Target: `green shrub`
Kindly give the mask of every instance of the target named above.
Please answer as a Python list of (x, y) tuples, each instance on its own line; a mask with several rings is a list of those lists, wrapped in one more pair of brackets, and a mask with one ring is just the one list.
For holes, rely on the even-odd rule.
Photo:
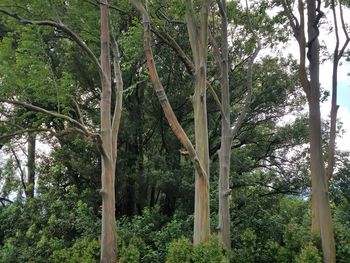
[(301, 252), (296, 258), (296, 263), (320, 263), (322, 262), (322, 258), (317, 248), (310, 242), (306, 246), (302, 248)]
[(176, 240), (175, 240), (169, 244), (167, 258), (167, 263), (176, 263), (181, 262), (186, 263), (190, 263), (191, 261), (192, 256), (193, 252), (193, 247), (190, 241), (186, 238), (181, 238)]
[(59, 250), (54, 251), (50, 258), (50, 262), (57, 263), (65, 262), (70, 263), (78, 263), (82, 262), (87, 263), (91, 263), (98, 262), (99, 258), (99, 253), (100, 245), (98, 239), (91, 239), (83, 238), (78, 240), (74, 243), (72, 247), (66, 248)]
[(237, 248), (233, 249), (233, 252), (232, 261), (236, 263), (244, 262), (247, 263), (255, 262), (256, 247), (256, 243), (257, 237), (253, 229), (247, 228), (240, 237), (239, 240)]
[(123, 247), (121, 252), (120, 263), (138, 263), (140, 260), (140, 253), (138, 249), (135, 245), (131, 243), (127, 247)]
[(226, 256), (224, 248), (221, 245), (217, 237), (211, 237), (209, 241), (201, 244), (197, 246), (193, 247), (191, 243), (188, 239), (184, 238), (179, 239), (174, 241), (169, 244), (167, 262), (170, 263), (176, 263), (180, 262), (187, 263), (228, 263), (229, 261)]

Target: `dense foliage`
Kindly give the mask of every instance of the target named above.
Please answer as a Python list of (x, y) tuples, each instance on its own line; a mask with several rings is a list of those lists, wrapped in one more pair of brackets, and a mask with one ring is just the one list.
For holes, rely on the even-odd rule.
[[(310, 233), (311, 220), (308, 138), (308, 126), (304, 109), (306, 101), (300, 87), (297, 62), (293, 57), (269, 51), (263, 53), (255, 63), (252, 101), (245, 119), (232, 144), (230, 185), (232, 250), (225, 249), (216, 236), (218, 205), (218, 176), (221, 112), (213, 98), (208, 91), (208, 111), (211, 177), (210, 198), (212, 236), (209, 241), (196, 247), (192, 247), (194, 192), (194, 171), (190, 160), (168, 125), (150, 82), (142, 46), (142, 27), (139, 16), (127, 1), (110, 1), (112, 32), (119, 44), (125, 89), (123, 93), (124, 103), (119, 137), (116, 177), (117, 253), (119, 262), (137, 263), (175, 262), (312, 263), (322, 262), (321, 244), (318, 236)], [(0, 262), (98, 262), (100, 255), (101, 199), (99, 192), (101, 185), (99, 152), (93, 141), (75, 132), (72, 124), (60, 118), (25, 107), (2, 102), (12, 98), (83, 121), (92, 130), (99, 130), (99, 73), (90, 60), (71, 38), (59, 29), (19, 21), (16, 17), (0, 12), (0, 251)], [(191, 53), (184, 18), (184, 7), (181, 0), (151, 1), (149, 8), (153, 20), (152, 28), (155, 39), (153, 45), (158, 72), (177, 117), (192, 141), (194, 141), (193, 112), (190, 98), (193, 93), (193, 78), (180, 57), (164, 37), (164, 32), (171, 36), (187, 54)], [(255, 43), (250, 26), (260, 35), (265, 49), (276, 48), (289, 38), (285, 20), (279, 12), (275, 17), (268, 13), (275, 7), (270, 1), (258, 1), (251, 6), (252, 26), (248, 22), (245, 8), (237, 1), (230, 1), (228, 8), (232, 38), (229, 53), (233, 66), (230, 71), (232, 118), (234, 123), (241, 113), (246, 92), (247, 60), (251, 54)], [(53, 20), (63, 23), (81, 37), (94, 53), (99, 56), (99, 34), (98, 1), (47, 1), (1, 0), (0, 9), (29, 20)], [(329, 184), (337, 245), (337, 262), (346, 263), (350, 257), (350, 163), (348, 153), (338, 152), (336, 172)], [(32, 133), (36, 134), (35, 186), (26, 185), (28, 159), (27, 138)], [(220, 94), (219, 78), (211, 48), (209, 49), (208, 78), (214, 91)], [(218, 41), (218, 9), (211, 7), (212, 37)], [(26, 197), (26, 188), (35, 187), (35, 197)], [(324, 139), (328, 136), (325, 124)]]

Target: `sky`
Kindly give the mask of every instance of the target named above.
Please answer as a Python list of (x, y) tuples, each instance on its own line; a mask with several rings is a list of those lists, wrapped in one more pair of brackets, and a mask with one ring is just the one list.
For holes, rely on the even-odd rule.
[[(338, 90), (337, 102), (339, 106), (338, 113), (338, 118), (341, 123), (342, 121), (342, 127), (344, 130), (344, 134), (340, 137), (338, 135), (337, 142), (337, 146), (339, 150), (343, 150), (350, 151), (350, 76), (348, 75), (350, 72), (350, 63), (343, 63), (343, 65), (339, 67)], [(331, 89), (331, 76), (332, 78), (331, 69), (331, 63), (326, 63), (326, 65), (321, 65), (320, 79), (322, 87), (330, 91)], [(321, 105), (321, 114), (323, 119), (329, 118), (331, 104), (330, 102), (331, 96), (327, 101)]]
[[(342, 129), (345, 131), (342, 137), (338, 135), (337, 140), (336, 138), (337, 149), (344, 151), (350, 151), (350, 75), (350, 63), (345, 61), (345, 58), (342, 58), (339, 65), (338, 72), (338, 90), (337, 103), (339, 107), (337, 116), (339, 120), (343, 124)], [(329, 54), (332, 54), (335, 46), (335, 38), (334, 33), (329, 33), (326, 27), (332, 26), (333, 20), (332, 14), (329, 11), (322, 20), (323, 26), (320, 30), (319, 40), (321, 45), (326, 47)], [(332, 62), (330, 59), (321, 63), (320, 68), (320, 79), (321, 87), (331, 93), (332, 83)], [(291, 40), (287, 47), (284, 46), (282, 53), (285, 55), (292, 54), (297, 60), (299, 55), (299, 50), (298, 45), (295, 39), (291, 39)], [(321, 117), (325, 120), (329, 120), (331, 105), (330, 100), (332, 96), (329, 96), (328, 100), (321, 104)], [(344, 18), (350, 17), (350, 9), (344, 9)], [(340, 46), (344, 41), (344, 37), (341, 30), (339, 30), (340, 34)], [(350, 45), (348, 45), (348, 49), (350, 49)], [(277, 10), (271, 13), (274, 14)]]
[[(342, 136), (337, 138), (337, 145), (338, 149), (350, 151), (350, 74), (350, 63), (346, 61), (344, 57), (340, 61), (338, 71), (338, 85), (337, 104), (339, 105), (338, 114), (338, 118), (343, 124), (342, 128), (343, 128), (345, 132)], [(320, 71), (320, 81), (322, 87), (331, 92), (332, 82), (332, 61), (328, 60), (321, 64)], [(321, 28), (320, 35), (320, 40), (321, 44), (325, 44), (329, 53), (332, 54), (335, 46), (335, 38), (334, 33), (327, 33), (326, 28)], [(321, 105), (321, 112), (322, 118), (329, 118), (331, 104), (330, 103), (331, 96), (328, 100)], [(331, 26), (333, 17), (329, 11), (323, 19), (326, 26)], [(340, 46), (344, 43), (345, 38), (341, 29), (339, 30)], [(344, 15), (345, 19), (350, 16), (350, 9), (344, 9)], [(350, 45), (346, 48), (349, 49)]]

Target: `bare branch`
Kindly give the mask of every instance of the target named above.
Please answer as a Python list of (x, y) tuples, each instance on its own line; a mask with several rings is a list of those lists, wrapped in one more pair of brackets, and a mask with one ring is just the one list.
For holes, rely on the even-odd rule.
[(342, 57), (344, 53), (346, 48), (348, 45), (350, 41), (349, 33), (347, 32), (345, 23), (344, 19), (343, 10), (342, 6), (341, 1), (338, 1), (340, 14), (340, 17), (343, 31), (346, 39), (339, 53), (339, 57), (341, 58)]
[[(113, 34), (111, 36), (111, 47), (113, 55), (113, 66), (115, 82), (116, 85), (115, 90), (115, 101), (113, 117), (112, 122), (112, 134), (113, 154), (117, 155), (116, 154), (117, 148), (117, 143), (120, 124), (121, 118), (123, 98), (123, 83), (122, 72), (120, 66), (120, 54), (117, 41), (116, 40)], [(112, 30), (113, 32), (113, 27), (111, 24)]]
[[(10, 199), (2, 197), (0, 197), (0, 200), (3, 201), (10, 202), (8, 203), (12, 203), (14, 202), (10, 200)], [(4, 205), (3, 202), (2, 204)]]
[(132, 15), (126, 11), (114, 5), (108, 4), (102, 2), (97, 0), (95, 1), (91, 0), (87, 0), (87, 2), (94, 6), (99, 7), (99, 5), (105, 5), (109, 8), (114, 10), (124, 15), (130, 17), (128, 18), (132, 18)]
[(79, 118), (80, 123), (85, 126), (83, 116), (80, 108), (79, 105), (75, 99), (73, 99), (74, 104), (77, 110), (77, 111)]
[[(195, 66), (176, 41), (175, 39), (170, 36), (167, 32), (163, 31), (158, 31), (152, 30), (155, 34), (171, 47), (177, 53), (181, 60), (184, 64), (189, 74), (193, 76), (195, 73)], [(209, 81), (207, 79), (206, 84), (209, 89), (210, 93), (213, 97), (214, 101), (217, 105), (222, 115), (224, 116), (223, 111), (223, 107), (218, 96)]]
[(248, 21), (249, 27), (257, 42), (257, 46), (254, 52), (251, 57), (248, 65), (247, 80), (247, 92), (244, 103), (244, 107), (239, 116), (234, 127), (233, 128), (231, 134), (231, 138), (233, 139), (237, 134), (242, 125), (245, 118), (248, 112), (252, 98), (253, 80), (253, 70), (254, 62), (256, 58), (262, 47), (260, 38), (259, 37), (255, 31), (252, 24), (251, 19), (248, 8), (248, 4), (247, 0), (246, 1), (246, 6)]
[(73, 124), (77, 126), (85, 135), (90, 136), (94, 136), (94, 134), (88, 131), (86, 127), (82, 124), (74, 119), (70, 117), (56, 112), (50, 111), (47, 110), (37, 106), (24, 102), (13, 100), (1, 99), (0, 97), (0, 101), (15, 105), (24, 107), (30, 109), (34, 111), (39, 112), (55, 117), (68, 121)]
[(219, 72), (221, 76), (223, 73), (223, 69), (221, 53), (217, 43), (214, 37), (211, 32), (212, 31), (209, 31), (209, 35), (210, 41), (212, 45), (214, 58), (216, 64), (219, 69)]
[(286, 0), (280, 0), (281, 3), (283, 7), (289, 21), (291, 27), (293, 31), (295, 37), (298, 37), (300, 25), (299, 26), (299, 22), (293, 13), (293, 12), (290, 6), (287, 2)]
[(333, 0), (331, 2), (331, 7), (333, 16), (336, 42), (333, 55), (333, 63), (332, 86), (331, 108), (330, 117), (330, 131), (328, 149), (328, 162), (326, 171), (327, 173), (327, 179), (329, 180), (332, 178), (334, 169), (335, 161), (335, 152), (336, 144), (335, 146), (336, 134), (336, 124), (337, 114), (339, 107), (337, 104), (337, 97), (338, 75), (338, 67), (340, 59), (341, 59), (350, 39), (346, 30), (343, 16), (342, 7), (340, 1), (338, 2), (340, 11), (341, 22), (344, 32), (346, 38), (344, 44), (339, 52), (339, 47), (340, 43), (337, 16), (335, 8), (335, 1)]
[(2, 134), (0, 137), (0, 139), (10, 138), (15, 136), (25, 134), (23, 133), (36, 132), (52, 132), (50, 133), (54, 132), (50, 129), (38, 128), (36, 129), (26, 129), (18, 130), (14, 132), (5, 134)]

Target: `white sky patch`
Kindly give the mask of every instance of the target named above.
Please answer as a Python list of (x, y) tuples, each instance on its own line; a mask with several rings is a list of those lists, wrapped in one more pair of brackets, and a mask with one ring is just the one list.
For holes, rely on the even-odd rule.
[[(342, 136), (338, 135), (337, 140), (337, 149), (345, 151), (350, 151), (350, 82), (350, 63), (345, 61), (345, 58), (341, 58), (338, 69), (338, 97), (337, 99), (339, 108), (337, 117), (342, 124), (342, 128), (344, 132)], [(324, 56), (321, 55), (322, 64), (320, 66), (320, 79), (321, 87), (331, 93), (332, 85), (332, 78), (333, 64), (331, 55), (333, 54), (335, 46), (335, 36), (334, 32), (330, 32), (329, 29), (333, 24), (333, 15), (329, 10), (326, 14), (326, 17), (321, 20), (323, 24), (320, 30), (320, 34), (319, 38), (320, 44), (326, 48), (326, 51)], [(297, 42), (293, 37), (289, 43), (282, 43), (277, 47), (283, 56), (286, 56), (291, 53), (294, 58), (299, 59), (299, 47)], [(326, 102), (321, 104), (321, 116), (323, 120), (329, 120), (331, 106), (330, 105), (331, 96), (330, 95)], [(345, 37), (342, 29), (339, 25), (339, 30), (340, 48), (342, 47)], [(350, 15), (350, 9), (343, 7), (345, 22), (347, 22)], [(297, 116), (284, 116), (283, 123), (294, 120)], [(276, 51), (265, 50), (263, 55), (272, 54)], [(340, 18), (338, 13), (338, 22), (340, 22)], [(325, 59), (325, 55), (328, 55), (327, 59)], [(347, 51), (350, 47), (348, 44)], [(293, 13), (297, 15), (297, 11)]]
[[(337, 100), (339, 107), (337, 116), (342, 125), (342, 129), (344, 130), (344, 134), (337, 137), (337, 149), (345, 151), (350, 151), (350, 112), (349, 103), (343, 103), (346, 101), (350, 101), (350, 76), (348, 75), (350, 72), (350, 63), (345, 61), (345, 58), (341, 58), (338, 69), (338, 96)], [(320, 67), (320, 80), (322, 88), (329, 91), (331, 95), (332, 83), (332, 77), (333, 65), (331, 57), (329, 59), (323, 62)], [(325, 44), (328, 53), (333, 54), (335, 46), (335, 36), (334, 32), (327, 32), (327, 28), (323, 28), (319, 37), (321, 45)], [(331, 97), (330, 95), (325, 103), (321, 104), (321, 114), (323, 119), (329, 119), (331, 106), (330, 103)], [(333, 17), (331, 12), (326, 12), (326, 23), (325, 27), (333, 26)], [(345, 39), (342, 28), (339, 26), (340, 49), (342, 46)], [(350, 10), (345, 8), (344, 9), (344, 14), (345, 22), (347, 22), (350, 15)], [(340, 21), (340, 17), (338, 13), (338, 22)], [(343, 92), (346, 88), (349, 92)], [(344, 95), (348, 98), (339, 97)], [(348, 44), (347, 51), (350, 47)]]

